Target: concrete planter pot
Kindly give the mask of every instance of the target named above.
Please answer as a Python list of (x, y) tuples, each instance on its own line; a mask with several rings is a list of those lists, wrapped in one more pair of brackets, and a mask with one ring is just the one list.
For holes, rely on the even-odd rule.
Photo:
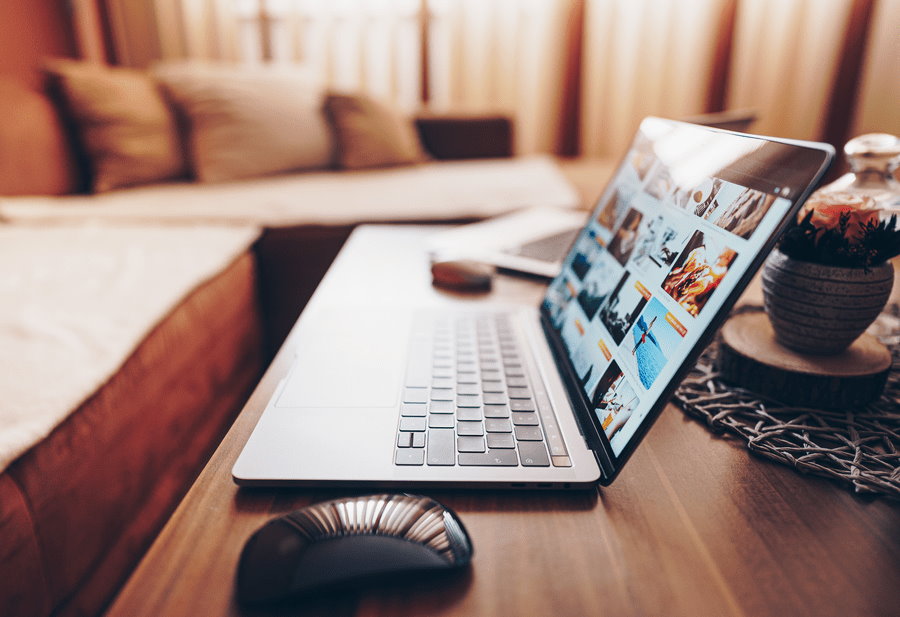
[(890, 295), (893, 282), (893, 265), (887, 262), (869, 269), (829, 266), (796, 260), (785, 255), (776, 249), (767, 260), (763, 272), (763, 286), (765, 307), (778, 341), (785, 346), (799, 352), (811, 354), (835, 354), (845, 349), (865, 331), (883, 309)]

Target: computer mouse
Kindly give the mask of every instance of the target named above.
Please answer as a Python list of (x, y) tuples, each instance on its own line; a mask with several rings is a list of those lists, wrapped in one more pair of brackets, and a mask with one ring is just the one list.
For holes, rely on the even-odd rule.
[(334, 500), (312, 505), (271, 520), (253, 534), (244, 546), (237, 570), (237, 594), (240, 602), (253, 604), (281, 600), (317, 591), (342, 589), (370, 581), (396, 577), (405, 582), (411, 573), (461, 569), (469, 565), (473, 550), (468, 534), (458, 517), (446, 507), (428, 497), (404, 494), (383, 494)]
[(446, 261), (437, 261), (431, 264), (432, 279), (435, 286), (447, 288), (459, 291), (486, 291), (491, 288), (494, 268), (489, 265), (469, 260), (450, 260)]

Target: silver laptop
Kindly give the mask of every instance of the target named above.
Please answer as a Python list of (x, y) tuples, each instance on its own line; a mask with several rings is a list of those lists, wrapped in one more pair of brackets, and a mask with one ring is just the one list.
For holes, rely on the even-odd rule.
[(398, 310), (358, 309), (307, 312), (300, 320), (299, 350), (290, 371), (276, 390), (232, 470), (234, 479), (241, 485), (420, 486), (527, 488), (575, 488), (610, 483), (615, 478), (798, 209), (835, 155), (830, 145), (751, 136), (650, 117), (644, 120), (618, 169), (565, 258), (560, 274), (549, 284), (541, 305), (530, 310), (480, 302), (476, 311), (405, 306)]
[(533, 207), (439, 232), (429, 238), (429, 253), (432, 261), (459, 259), (473, 260), (494, 266), (502, 270), (525, 274), (552, 280), (560, 271), (566, 255), (584, 225), (584, 211), (552, 207)]

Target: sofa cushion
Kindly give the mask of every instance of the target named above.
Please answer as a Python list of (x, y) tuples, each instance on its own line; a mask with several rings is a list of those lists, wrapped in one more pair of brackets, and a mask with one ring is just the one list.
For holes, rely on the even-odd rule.
[(64, 60), (57, 60), (46, 64), (45, 69), (57, 84), (69, 115), (75, 124), (91, 166), (94, 191), (101, 192), (116, 188), (169, 180), (186, 175), (186, 166), (174, 118), (153, 80), (143, 72), (121, 68), (111, 68), (93, 63)]
[(323, 92), (307, 72), (300, 69), (245, 69), (220, 65), (182, 63), (156, 66), (153, 71), (174, 105), (186, 120), (189, 132), (189, 153), (195, 177), (202, 182), (219, 182), (299, 170), (330, 168), (333, 161), (333, 142), (331, 132), (322, 109)]
[(337, 156), (340, 167), (347, 169), (360, 169), (412, 164), (428, 160), (414, 125), (410, 119), (402, 117), (397, 111), (364, 95), (331, 94), (326, 99), (325, 108), (331, 120), (337, 143)]
[(578, 196), (549, 157), (535, 156), (505, 159), (485, 159), (474, 161), (429, 162), (420, 165), (348, 172), (309, 172), (217, 184), (174, 183), (129, 189), (91, 196), (0, 198), (0, 217), (19, 222), (90, 220), (190, 223), (247, 223), (276, 227), (300, 225), (342, 225), (371, 222), (398, 222), (453, 221), (482, 218), (532, 206), (578, 206)]

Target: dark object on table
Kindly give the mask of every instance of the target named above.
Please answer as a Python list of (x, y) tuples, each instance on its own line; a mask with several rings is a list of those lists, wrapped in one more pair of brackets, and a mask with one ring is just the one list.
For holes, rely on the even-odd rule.
[(440, 261), (432, 263), (431, 270), (434, 285), (440, 287), (451, 289), (457, 291), (488, 291), (491, 287), (494, 270), (491, 266), (471, 260), (452, 260), (450, 261)]
[(820, 409), (838, 410), (861, 407), (879, 398), (883, 390), (892, 362), (890, 351), (872, 336), (864, 334), (843, 351), (832, 355), (805, 354), (786, 348), (777, 341), (771, 323), (764, 313), (745, 313), (731, 318), (722, 329), (722, 340), (717, 363), (722, 379), (786, 403)]
[(247, 603), (269, 602), (324, 589), (338, 589), (376, 579), (383, 580), (392, 576), (401, 576), (405, 583), (410, 573), (456, 569), (468, 566), (472, 555), (472, 546), (466, 531), (456, 515), (438, 502), (426, 497), (404, 494), (380, 495), (346, 498), (315, 504), (272, 520), (254, 533), (244, 547), (238, 567), (237, 590), (239, 601)]

